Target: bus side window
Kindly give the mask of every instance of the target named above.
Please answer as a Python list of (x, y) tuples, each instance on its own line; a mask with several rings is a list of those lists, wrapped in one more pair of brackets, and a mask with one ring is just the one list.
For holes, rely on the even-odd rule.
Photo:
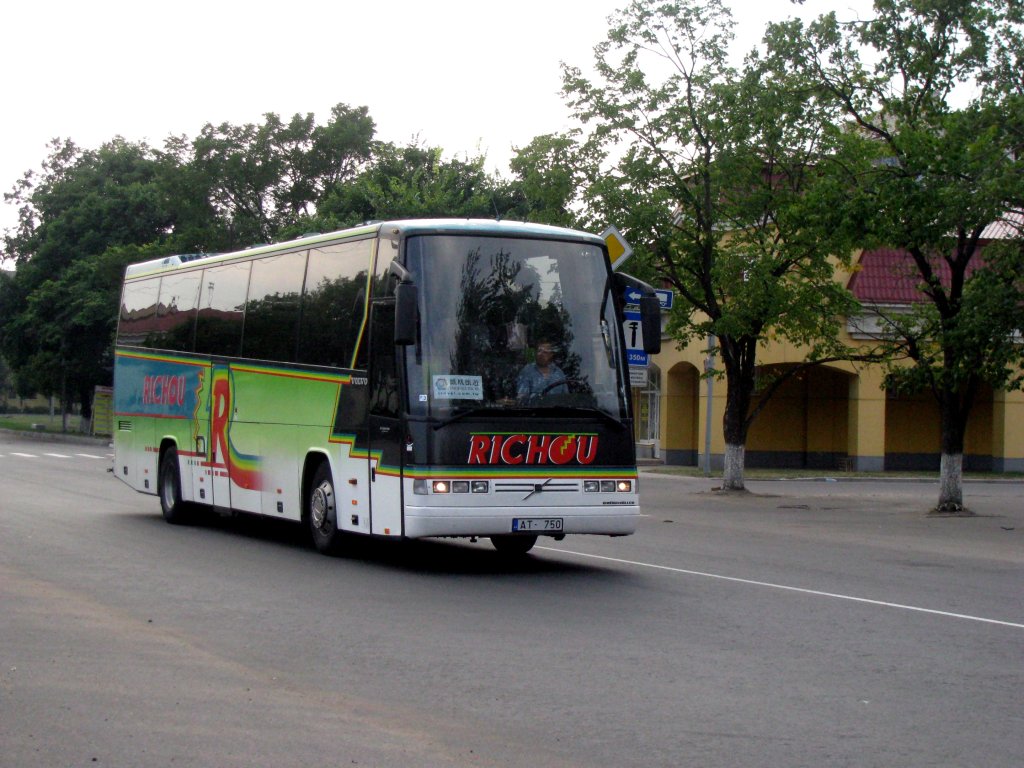
[(154, 334), (152, 347), (176, 351), (192, 352), (194, 340), (195, 320), (198, 306), (200, 282), (202, 277), (202, 272), (197, 270), (180, 274), (165, 275), (161, 280), (160, 297), (157, 309), (157, 330)]
[(280, 362), (291, 362), (295, 361), (301, 294), (304, 274), (306, 269), (306, 250), (258, 259), (253, 262), (245, 314), (242, 356)]
[(365, 320), (365, 294), (373, 239), (331, 245), (310, 250), (303, 298), (299, 339), (299, 363), (340, 367), (349, 367)]
[(203, 274), (196, 329), (196, 352), (221, 356), (238, 356), (240, 351), (246, 296), (250, 267), (249, 261), (207, 268)]
[(124, 345), (152, 347), (157, 330), (157, 318), (160, 277), (156, 277), (124, 284), (117, 337), (118, 344)]

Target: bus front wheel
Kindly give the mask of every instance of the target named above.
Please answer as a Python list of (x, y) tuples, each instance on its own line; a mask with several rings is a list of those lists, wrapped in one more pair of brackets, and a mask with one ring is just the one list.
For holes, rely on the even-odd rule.
[(507, 555), (524, 555), (531, 550), (536, 543), (538, 537), (535, 535), (499, 535), (490, 537), (491, 542), (494, 547), (500, 554)]
[(342, 547), (344, 534), (337, 526), (337, 508), (336, 495), (330, 468), (326, 462), (321, 462), (315, 472), (307, 495), (306, 509), (310, 531), (315, 546), (320, 553), (332, 555), (338, 554)]
[(192, 517), (190, 507), (181, 499), (181, 488), (180, 471), (177, 452), (174, 447), (170, 447), (164, 453), (160, 462), (158, 476), (158, 492), (163, 516), (168, 523), (175, 524), (184, 524), (190, 522)]

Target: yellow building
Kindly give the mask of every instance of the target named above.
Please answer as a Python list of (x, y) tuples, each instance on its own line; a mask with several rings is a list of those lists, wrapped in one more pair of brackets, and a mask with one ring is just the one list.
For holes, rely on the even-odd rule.
[[(938, 470), (940, 457), (940, 426), (938, 405), (930, 393), (903, 397), (885, 388), (881, 366), (837, 362), (811, 368), (784, 384), (751, 426), (746, 447), (746, 466), (795, 468), (831, 471)], [(704, 344), (692, 344), (681, 350), (667, 339), (660, 354), (652, 357), (646, 386), (634, 390), (640, 452), (674, 465), (704, 466), (708, 454), (712, 470), (721, 470), (725, 447), (722, 426), (725, 403), (725, 382), (701, 380), (708, 354)], [(964, 469), (969, 471), (1024, 472), (1024, 393), (982, 389), (972, 410), (965, 439)], [(901, 254), (896, 251), (880, 249), (861, 253), (848, 285), (865, 307), (884, 307), (897, 312), (915, 299), (914, 287), (905, 272), (893, 269)], [(805, 360), (806, 350), (775, 342), (757, 351), (764, 380)], [(840, 338), (851, 347), (869, 336), (870, 318), (849, 318)]]

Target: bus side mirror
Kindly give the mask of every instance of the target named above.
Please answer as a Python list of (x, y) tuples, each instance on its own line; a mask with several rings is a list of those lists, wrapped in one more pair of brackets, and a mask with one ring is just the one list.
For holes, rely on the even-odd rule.
[(643, 296), (639, 303), (641, 318), (641, 326), (644, 350), (647, 354), (658, 354), (661, 350), (661, 308), (658, 296)]
[(412, 282), (400, 283), (395, 287), (395, 326), (394, 341), (395, 345), (406, 346), (415, 344), (417, 339), (417, 316), (418, 294), (417, 286)]

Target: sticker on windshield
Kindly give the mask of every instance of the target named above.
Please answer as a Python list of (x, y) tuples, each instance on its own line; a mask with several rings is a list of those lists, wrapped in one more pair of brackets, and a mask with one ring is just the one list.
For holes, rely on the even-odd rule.
[(483, 399), (482, 376), (456, 375), (434, 375), (432, 379), (433, 385), (433, 398), (438, 399), (460, 400), (459, 399), (479, 400)]

